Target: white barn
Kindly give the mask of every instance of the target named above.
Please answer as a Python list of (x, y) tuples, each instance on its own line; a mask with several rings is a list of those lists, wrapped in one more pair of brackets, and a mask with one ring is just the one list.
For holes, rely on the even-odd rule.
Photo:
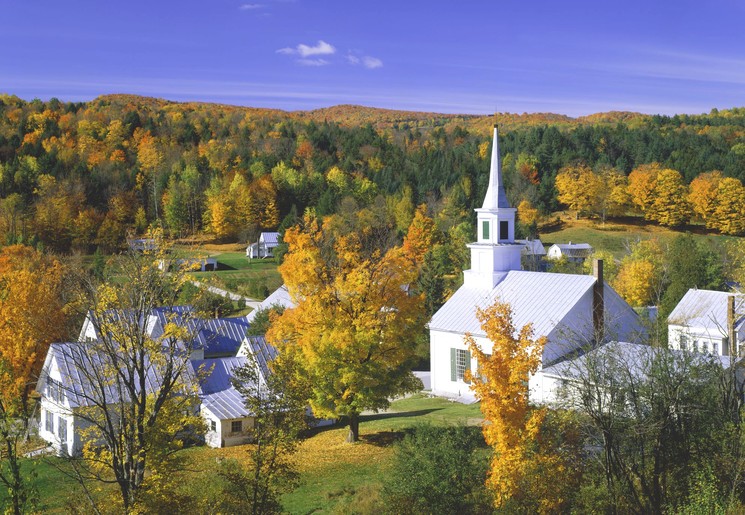
[(547, 258), (553, 260), (558, 260), (563, 257), (572, 262), (582, 262), (586, 259), (591, 256), (594, 250), (592, 246), (586, 243), (574, 243), (570, 242), (566, 244), (554, 244), (549, 247), (547, 254)]
[(262, 258), (273, 257), (273, 251), (279, 244), (279, 232), (262, 232), (259, 237), (258, 241), (249, 245), (246, 250), (246, 256), (251, 259), (256, 258)]
[(745, 296), (733, 293), (705, 290), (689, 289), (668, 317), (668, 343), (670, 348), (723, 356), (732, 354), (740, 355), (741, 351), (740, 342), (745, 341)]
[[(433, 317), (429, 324), (430, 338), (431, 384), (433, 393), (465, 401), (474, 400), (469, 386), (464, 380), (465, 370), (476, 371), (476, 364), (463, 341), (466, 333), (473, 335), (478, 345), (487, 353), (491, 353), (491, 343), (484, 334), (476, 317), (476, 308), (486, 308), (498, 300), (511, 305), (514, 324), (518, 329), (529, 323), (533, 324), (535, 337), (546, 336), (548, 341), (543, 354), (543, 367), (552, 364), (573, 351), (588, 344), (601, 344), (610, 339), (634, 341), (643, 330), (639, 318), (629, 305), (609, 286), (602, 281), (602, 261), (598, 269), (599, 278), (591, 276), (522, 271), (520, 261), (523, 246), (514, 240), (515, 209), (509, 205), (502, 182), (497, 130), (495, 126), (489, 183), (483, 207), (476, 209), (478, 240), (468, 245), (471, 252), (471, 269), (464, 271), (464, 283)], [(602, 335), (603, 341), (597, 341), (596, 335)]]

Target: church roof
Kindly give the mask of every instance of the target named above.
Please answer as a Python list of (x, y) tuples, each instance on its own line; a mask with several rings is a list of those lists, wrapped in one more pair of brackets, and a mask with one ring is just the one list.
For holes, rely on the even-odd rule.
[(502, 178), (501, 161), (498, 142), (498, 129), (495, 125), (494, 131), (490, 170), (489, 183), (482, 209), (487, 210), (495, 210), (499, 208), (511, 208), (505, 192)]
[(476, 308), (486, 309), (498, 300), (508, 303), (511, 307), (514, 327), (520, 328), (529, 323), (533, 324), (534, 334), (538, 336), (549, 335), (588, 290), (592, 287), (596, 280), (593, 276), (523, 271), (511, 271), (504, 274), (504, 278), (492, 289), (463, 286), (435, 313), (429, 325), (430, 329), (459, 333), (469, 333), (480, 336), (485, 336), (476, 315)]

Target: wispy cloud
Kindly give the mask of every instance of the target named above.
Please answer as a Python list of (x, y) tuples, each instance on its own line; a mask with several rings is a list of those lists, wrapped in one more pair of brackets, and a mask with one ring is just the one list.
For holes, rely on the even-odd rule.
[(361, 65), (369, 69), (373, 69), (382, 67), (383, 63), (381, 59), (375, 57), (369, 56), (359, 56), (350, 51), (345, 57), (348, 63), (354, 66)]
[(316, 59), (309, 59), (303, 58), (296, 61), (303, 66), (316, 66), (314, 67), (324, 66), (330, 64), (329, 61), (320, 58)]
[(241, 5), (240, 5), (239, 9), (242, 10), (255, 10), (263, 8), (264, 6), (263, 4), (253, 3), (245, 3)]
[(336, 52), (336, 48), (330, 44), (320, 39), (317, 44), (314, 46), (303, 44), (299, 44), (295, 47), (287, 47), (279, 49), (275, 52), (282, 54), (289, 55), (299, 55), (303, 58), (306, 58), (310, 56), (321, 55), (331, 55)]

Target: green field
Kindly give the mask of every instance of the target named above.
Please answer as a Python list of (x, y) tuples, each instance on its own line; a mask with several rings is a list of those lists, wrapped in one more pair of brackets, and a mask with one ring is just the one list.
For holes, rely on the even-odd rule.
[[(302, 442), (297, 459), (300, 481), (298, 488), (283, 498), (284, 509), (290, 513), (338, 513), (364, 511), (365, 503), (375, 498), (392, 456), (394, 443), (416, 426), (425, 423), (436, 425), (477, 425), (482, 420), (478, 405), (464, 405), (441, 399), (418, 395), (393, 402), (389, 412), (363, 416), (360, 425), (361, 442), (354, 444), (345, 443), (346, 428), (335, 426), (317, 429)], [(176, 491), (206, 498), (206, 507), (209, 499), (221, 494), (215, 480), (215, 471), (219, 460), (226, 458), (245, 460), (246, 446), (221, 449), (198, 447), (181, 451), (186, 459), (185, 466), (176, 479), (179, 485)], [(36, 482), (39, 492), (42, 512), (67, 513), (73, 505), (85, 512), (86, 504), (80, 486), (63, 477), (56, 468), (61, 462), (60, 458), (38, 458), (26, 461), (26, 466), (34, 468), (38, 476)], [(113, 486), (106, 486), (103, 491), (95, 491), (96, 497), (107, 491), (114, 493)], [(0, 506), (5, 502), (6, 491), (0, 488)]]
[(735, 238), (716, 234), (706, 234), (702, 226), (690, 226), (682, 230), (675, 230), (652, 224), (646, 224), (640, 219), (629, 219), (609, 221), (604, 224), (599, 221), (583, 219), (575, 221), (571, 220), (564, 221), (558, 229), (551, 229), (540, 232), (539, 236), (547, 251), (549, 246), (555, 243), (589, 243), (594, 249), (611, 252), (616, 258), (621, 258), (627, 253), (630, 245), (636, 241), (656, 238), (663, 242), (669, 241), (679, 235), (689, 231), (696, 240), (703, 240), (715, 245)]

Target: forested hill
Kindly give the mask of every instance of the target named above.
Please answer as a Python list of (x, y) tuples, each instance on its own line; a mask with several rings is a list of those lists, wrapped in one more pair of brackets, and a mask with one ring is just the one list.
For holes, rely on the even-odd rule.
[(400, 229), (411, 219), (414, 207), (424, 202), (445, 233), (457, 227), (470, 238), (471, 209), (480, 203), (485, 191), (493, 123), (499, 123), (506, 187), (514, 206), (524, 199), (545, 213), (559, 207), (554, 181), (559, 169), (582, 162), (594, 170), (616, 168), (625, 176), (641, 164), (656, 162), (680, 172), (686, 184), (703, 172), (721, 170), (724, 175), (742, 179), (745, 172), (745, 109), (741, 108), (701, 115), (658, 116), (613, 112), (575, 118), (552, 114), (445, 115), (348, 106), (294, 112), (203, 103), (184, 103), (127, 95), (107, 95), (86, 103), (26, 101), (0, 94), (0, 241), (37, 241), (57, 251), (90, 250), (100, 245), (111, 250), (121, 246), (128, 231), (140, 232), (153, 223), (161, 224), (175, 237), (203, 231), (225, 240), (249, 237), (255, 230), (274, 228), (312, 206), (320, 215), (336, 212), (347, 198), (358, 206), (385, 205)]

